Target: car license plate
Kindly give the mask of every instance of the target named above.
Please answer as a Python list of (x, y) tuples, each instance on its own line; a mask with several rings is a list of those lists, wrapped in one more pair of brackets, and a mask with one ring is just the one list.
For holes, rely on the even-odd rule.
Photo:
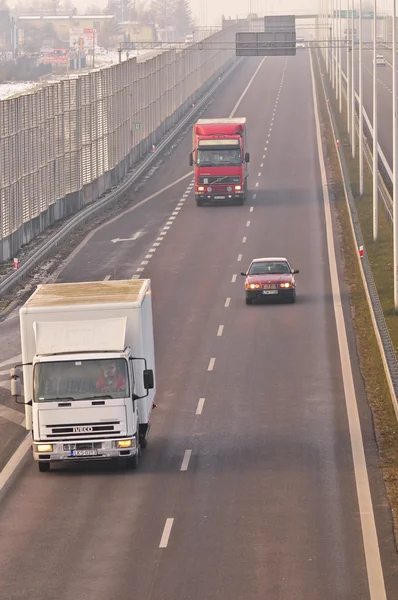
[(263, 290), (262, 293), (264, 295), (273, 295), (278, 294), (278, 290)]
[(225, 196), (215, 196), (215, 199), (218, 199), (216, 200), (221, 199), (219, 200), (224, 199), (225, 199)]
[(86, 456), (94, 456), (98, 455), (98, 450), (94, 449), (89, 449), (87, 450), (72, 450), (71, 452), (71, 456), (77, 456), (75, 457)]

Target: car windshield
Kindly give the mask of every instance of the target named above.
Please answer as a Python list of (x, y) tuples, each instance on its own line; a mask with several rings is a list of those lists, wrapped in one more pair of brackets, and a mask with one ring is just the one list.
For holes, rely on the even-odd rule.
[(237, 148), (238, 149), (234, 149), (227, 148), (223, 149), (212, 150), (208, 149), (199, 149), (197, 153), (197, 164), (200, 166), (222, 166), (220, 165), (237, 166), (242, 163), (241, 150)]
[(124, 358), (114, 359), (46, 362), (36, 363), (34, 370), (34, 402), (49, 402), (57, 400), (66, 400), (70, 401), (101, 398), (124, 398), (129, 396), (129, 382), (127, 362)]
[(291, 273), (291, 269), (286, 261), (265, 261), (263, 262), (255, 262), (251, 264), (248, 274), (251, 275), (260, 275), (265, 274), (269, 275), (276, 274), (286, 274)]

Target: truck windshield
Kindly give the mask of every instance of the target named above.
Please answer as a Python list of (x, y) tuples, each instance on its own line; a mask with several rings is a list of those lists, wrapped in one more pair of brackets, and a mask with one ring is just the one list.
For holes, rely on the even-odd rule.
[(208, 149), (199, 149), (197, 153), (197, 166), (218, 166), (222, 165), (231, 166), (237, 166), (242, 164), (241, 149), (233, 149), (227, 148), (225, 149), (212, 150)]
[(124, 358), (116, 359), (63, 361), (36, 363), (34, 370), (34, 402), (49, 402), (57, 400), (78, 400), (102, 398), (124, 398), (130, 396), (127, 362)]

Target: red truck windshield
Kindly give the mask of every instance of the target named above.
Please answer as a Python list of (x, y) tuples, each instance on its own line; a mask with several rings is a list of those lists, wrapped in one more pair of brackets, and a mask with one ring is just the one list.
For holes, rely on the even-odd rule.
[(197, 165), (200, 166), (238, 166), (242, 164), (242, 157), (240, 149), (229, 149), (199, 149), (197, 153)]

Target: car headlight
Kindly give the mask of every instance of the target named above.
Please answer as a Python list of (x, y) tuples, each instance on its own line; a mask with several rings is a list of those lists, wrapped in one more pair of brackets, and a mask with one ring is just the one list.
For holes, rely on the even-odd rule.
[(36, 447), (36, 451), (40, 453), (45, 453), (52, 452), (53, 450), (53, 445), (51, 444), (37, 444)]
[(281, 288), (285, 288), (294, 287), (294, 284), (292, 283), (281, 283), (280, 286)]
[(248, 284), (247, 288), (250, 289), (256, 289), (260, 288), (260, 285), (258, 284), (251, 283), (253, 284)]

